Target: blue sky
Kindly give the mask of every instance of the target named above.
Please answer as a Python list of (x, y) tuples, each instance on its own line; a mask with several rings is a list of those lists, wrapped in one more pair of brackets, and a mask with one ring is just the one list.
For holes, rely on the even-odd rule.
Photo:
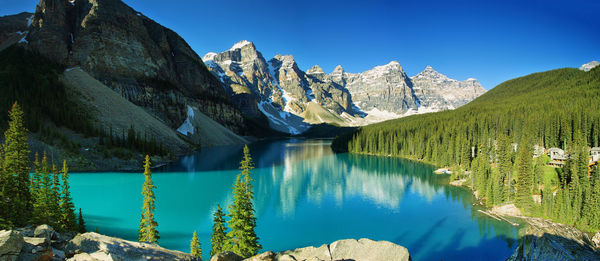
[[(349, 72), (360, 72), (396, 59), (409, 76), (415, 75), (429, 65), (452, 78), (462, 80), (470, 77), (477, 78), (487, 90), (506, 80), (535, 72), (564, 67), (577, 67), (592, 60), (600, 60), (600, 1), (593, 0), (549, 1), (434, 1), (329, 1), (325, 0), (287, 1), (243, 1), (233, 0), (211, 1), (187, 0), (125, 0), (123, 1), (147, 16), (179, 33), (201, 56), (210, 51), (224, 51), (240, 40), (252, 40), (267, 60), (278, 54), (293, 54), (301, 69), (305, 70), (318, 63), (328, 73), (339, 63)], [(0, 15), (12, 14), (24, 11), (34, 11), (37, 0), (0, 0)]]

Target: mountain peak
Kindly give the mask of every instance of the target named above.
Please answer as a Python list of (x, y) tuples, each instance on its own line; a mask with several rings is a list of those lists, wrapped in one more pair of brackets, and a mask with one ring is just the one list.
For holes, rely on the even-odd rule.
[(307, 74), (323, 74), (325, 73), (323, 69), (318, 65), (314, 65), (314, 66), (307, 70)]
[(445, 75), (435, 70), (432, 66), (428, 65), (427, 65), (425, 69), (414, 77), (415, 78), (420, 78), (439, 79), (447, 79), (449, 78)]
[(337, 65), (332, 73), (332, 74), (337, 73), (343, 73), (344, 71), (343, 67), (341, 65)]
[(250, 46), (255, 49), (255, 47), (253, 43), (249, 41), (245, 40), (241, 40), (243, 41), (238, 42), (232, 46), (229, 50), (235, 50), (240, 49), (244, 47), (249, 45)]
[(589, 71), (599, 65), (600, 65), (600, 63), (597, 61), (591, 61), (591, 62), (581, 65), (579, 69), (583, 71)]
[(214, 59), (217, 55), (217, 54), (213, 52), (209, 52), (205, 54), (202, 59), (203, 61), (214, 60)]

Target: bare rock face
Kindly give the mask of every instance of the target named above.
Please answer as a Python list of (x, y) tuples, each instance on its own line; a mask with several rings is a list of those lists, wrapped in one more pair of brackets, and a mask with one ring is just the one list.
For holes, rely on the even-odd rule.
[(144, 243), (134, 242), (106, 236), (91, 232), (80, 234), (71, 240), (65, 250), (66, 256), (73, 256), (70, 260), (192, 260), (191, 256), (182, 252), (165, 249), (157, 245)]
[(16, 260), (20, 253), (24, 243), (23, 236), (19, 232), (11, 230), (2, 230), (0, 233), (0, 260)]
[(524, 219), (529, 225), (524, 232), (524, 236), (520, 239), (518, 247), (513, 254), (508, 260), (512, 261), (523, 260), (600, 260), (600, 253), (591, 245), (589, 237), (584, 233), (574, 228), (539, 218), (528, 218)]
[(231, 95), (234, 102), (243, 112), (256, 117), (260, 112), (257, 106), (258, 101), (269, 99), (270, 96), (280, 106), (284, 106), (281, 96), (283, 94), (278, 89), (275, 82), (269, 71), (267, 63), (260, 52), (257, 51), (253, 43), (246, 41), (241, 41), (228, 50), (219, 54), (213, 53), (206, 54), (203, 59), (209, 68), (217, 78), (219, 78), (227, 92)]
[(393, 61), (385, 65), (376, 67), (372, 69), (359, 74), (352, 74), (344, 72), (339, 66), (332, 74), (332, 77), (339, 77), (341, 83), (345, 83), (347, 88), (352, 95), (353, 102), (364, 111), (370, 111), (376, 108), (381, 111), (394, 112), (392, 113), (402, 114), (411, 109), (417, 110), (419, 105), (416, 97), (414, 93), (409, 79), (398, 62)]
[(292, 55), (277, 55), (267, 62), (254, 44), (248, 41), (240, 41), (224, 53), (207, 53), (203, 58), (214, 75), (219, 78), (237, 106), (245, 112), (254, 115), (262, 113), (270, 120), (271, 126), (278, 130), (295, 134), (307, 128), (302, 122), (313, 124), (327, 123), (344, 126), (357, 126), (417, 113), (431, 112), (457, 108), (469, 102), (485, 92), (477, 80), (470, 78), (464, 81), (453, 80), (429, 67), (421, 73), (411, 78), (407, 76), (398, 62), (394, 61), (361, 73), (348, 73), (339, 65), (329, 74), (316, 64), (305, 72), (301, 70)]
[(239, 131), (243, 126), (243, 118), (240, 112), (231, 105), (229, 97), (216, 78), (211, 75), (201, 59), (180, 36), (131, 8), (119, 0), (40, 0), (33, 18), (28, 37), (29, 47), (43, 55), (69, 67), (78, 66), (135, 104), (143, 107), (160, 118), (170, 126), (175, 129), (185, 121), (187, 105), (199, 107), (205, 114), (235, 131)]
[(323, 245), (317, 248), (313, 247), (309, 247), (286, 251), (278, 253), (273, 260), (356, 260), (375, 260), (404, 261), (411, 260), (408, 250), (403, 247), (387, 241), (375, 241), (368, 239), (348, 239), (336, 241), (328, 245)]
[(224, 252), (216, 254), (209, 260), (211, 261), (239, 261), (243, 260), (243, 258), (232, 252), (226, 251), (228, 252)]
[(485, 90), (476, 79), (470, 78), (463, 81), (458, 81), (450, 78), (434, 70), (431, 66), (427, 66), (425, 70), (415, 76), (411, 77), (414, 92), (420, 103), (420, 106), (434, 110), (445, 110), (458, 108), (476, 98), (485, 92)]
[(28, 30), (30, 20), (31, 22), (32, 15), (31, 13), (23, 12), (18, 14), (5, 16), (0, 17), (0, 52), (9, 46), (19, 42), (24, 42), (24, 37), (26, 37)]

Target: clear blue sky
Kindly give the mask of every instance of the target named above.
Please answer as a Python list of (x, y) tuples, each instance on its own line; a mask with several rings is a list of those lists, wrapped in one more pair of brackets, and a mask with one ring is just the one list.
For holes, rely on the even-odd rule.
[[(484, 1), (379, 1), (335, 1), (321, 0), (289, 1), (233, 0), (211, 1), (187, 0), (123, 0), (128, 4), (147, 16), (179, 33), (201, 56), (210, 51), (220, 52), (229, 48), (236, 42), (244, 39), (252, 41), (268, 60), (277, 54), (293, 54), (301, 68), (305, 70), (318, 63), (328, 73), (339, 63), (349, 72), (360, 72), (396, 59), (410, 76), (415, 75), (429, 65), (452, 78), (461, 80), (471, 77), (477, 78), (487, 90), (506, 80), (535, 72), (564, 67), (577, 67), (592, 60), (600, 60), (600, 0), (543, 1)], [(24, 11), (34, 11), (37, 0), (0, 0), (0, 15), (12, 14)]]

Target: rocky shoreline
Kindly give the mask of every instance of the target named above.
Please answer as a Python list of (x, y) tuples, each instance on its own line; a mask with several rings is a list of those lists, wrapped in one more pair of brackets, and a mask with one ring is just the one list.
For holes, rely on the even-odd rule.
[[(153, 260), (200, 260), (187, 253), (166, 249), (154, 244), (135, 242), (107, 236), (92, 232), (76, 234), (71, 232), (59, 233), (55, 231), (49, 225), (41, 225), (37, 227), (30, 226), (13, 230), (0, 230), (0, 261), (66, 260), (78, 261)], [(277, 253), (270, 251), (245, 259), (230, 252), (220, 253), (212, 257), (210, 261), (234, 261), (249, 260), (253, 261), (320, 260), (393, 260), (404, 261), (411, 260), (408, 250), (402, 246), (386, 241), (375, 241), (368, 239), (346, 239), (316, 247), (308, 247), (285, 251)]]

